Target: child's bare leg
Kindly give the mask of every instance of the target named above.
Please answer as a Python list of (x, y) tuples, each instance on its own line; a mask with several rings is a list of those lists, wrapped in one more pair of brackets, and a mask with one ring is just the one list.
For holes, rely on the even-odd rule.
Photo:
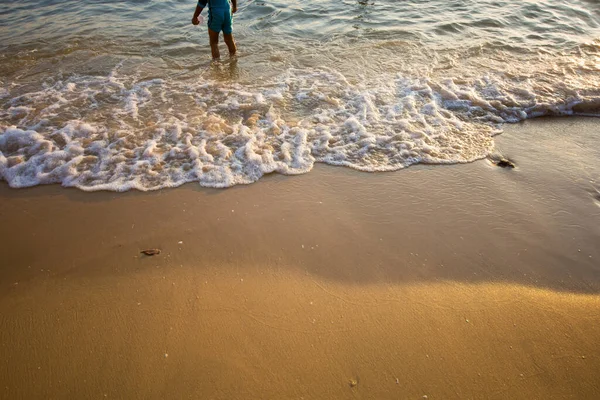
[(235, 55), (237, 50), (233, 34), (225, 34), (224, 32), (224, 40), (228, 48), (229, 52), (231, 56)]
[(219, 46), (219, 33), (214, 31), (213, 31), (209, 28), (208, 30), (211, 49), (211, 51), (213, 59), (217, 59), (220, 58), (220, 54), (218, 44)]

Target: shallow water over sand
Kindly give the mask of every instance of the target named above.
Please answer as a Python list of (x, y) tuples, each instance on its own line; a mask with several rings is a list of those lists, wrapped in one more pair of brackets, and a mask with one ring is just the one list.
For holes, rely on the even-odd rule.
[(277, 2), (240, 2), (233, 27), (240, 51), (236, 59), (211, 62), (205, 26), (195, 27), (189, 23), (195, 3), (143, 1), (109, 2), (25, 2), (1, 5), (0, 128), (0, 177), (16, 188), (54, 182), (87, 190), (152, 190), (195, 181), (204, 186), (223, 187), (255, 181), (268, 172), (295, 174), (309, 172), (317, 161), (369, 171), (397, 170), (415, 163), (463, 163), (486, 157), (494, 148), (493, 138), (503, 124), (543, 115), (597, 114), (600, 108), (600, 4), (590, 1), (415, 1), (324, 1), (302, 2), (289, 0)]

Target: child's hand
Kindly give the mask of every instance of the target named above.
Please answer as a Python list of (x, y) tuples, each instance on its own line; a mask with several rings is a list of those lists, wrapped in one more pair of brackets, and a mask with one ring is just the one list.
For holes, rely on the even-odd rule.
[(237, 6), (233, 5), (232, 8), (232, 14), (235, 14), (237, 11)]
[(194, 25), (198, 25), (200, 22), (198, 17), (193, 17), (192, 20), (192, 24)]

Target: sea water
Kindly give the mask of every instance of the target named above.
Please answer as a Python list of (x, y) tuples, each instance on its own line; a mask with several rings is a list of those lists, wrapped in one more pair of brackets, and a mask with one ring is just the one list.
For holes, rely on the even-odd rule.
[(395, 171), (417, 163), (442, 164), (465, 163), (486, 157), (494, 148), (494, 135), (501, 132), (503, 124), (546, 115), (598, 115), (600, 111), (600, 0), (285, 0), (271, 1), (239, 0), (233, 28), (239, 51), (233, 59), (221, 43), (222, 60), (211, 61), (206, 25), (193, 26), (190, 21), (196, 4), (193, 0), (3, 1), (0, 5), (0, 177), (15, 188), (54, 183), (90, 190), (152, 190), (194, 182), (206, 187), (224, 187), (255, 182), (267, 173), (297, 174), (309, 172), (317, 161), (367, 171)]

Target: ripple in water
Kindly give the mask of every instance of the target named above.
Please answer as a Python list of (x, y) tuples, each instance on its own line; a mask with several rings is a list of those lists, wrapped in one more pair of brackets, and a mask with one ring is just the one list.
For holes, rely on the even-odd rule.
[[(598, 36), (600, 7), (593, 2), (553, 0), (541, 3), (485, 1), (467, 5), (458, 1), (371, 1), (316, 1), (307, 3), (288, 0), (268, 3), (244, 2), (236, 19), (236, 35), (241, 48), (240, 58), (212, 64), (206, 61), (209, 52), (205, 34), (187, 24), (193, 7), (176, 2), (102, 2), (67, 7), (61, 1), (38, 4), (42, 18), (30, 16), (26, 3), (0, 5), (4, 25), (15, 29), (2, 29), (2, 65), (0, 69), (0, 177), (15, 188), (55, 182), (88, 190), (151, 190), (194, 182), (215, 188), (254, 182), (267, 173), (299, 174), (310, 171), (316, 161), (368, 171), (394, 171), (416, 163), (464, 163), (484, 157), (493, 150), (493, 136), (500, 132), (502, 124), (544, 115), (598, 114), (600, 107), (600, 42)], [(61, 22), (68, 18), (79, 22), (67, 27)]]

